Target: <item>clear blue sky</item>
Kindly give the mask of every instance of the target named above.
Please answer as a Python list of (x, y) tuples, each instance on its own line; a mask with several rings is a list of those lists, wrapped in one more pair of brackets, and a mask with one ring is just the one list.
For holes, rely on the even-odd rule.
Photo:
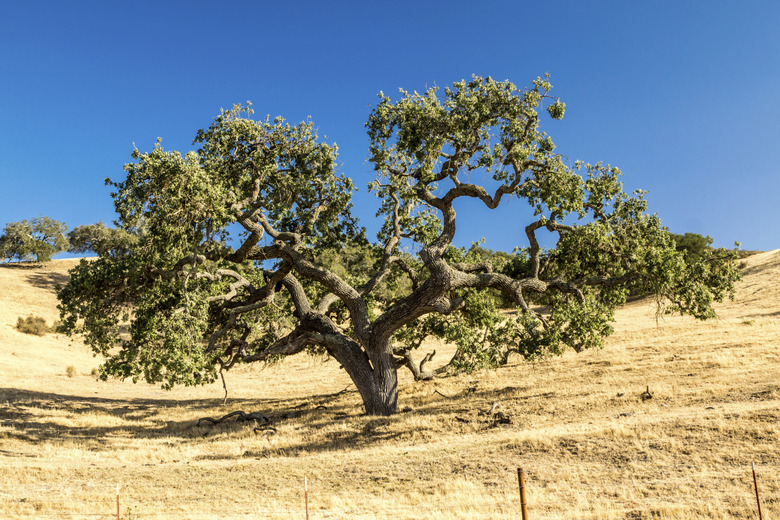
[[(537, 2), (523, 1), (410, 1), (188, 2), (0, 1), (0, 224), (47, 215), (71, 226), (114, 220), (113, 204), (103, 178), (121, 179), (134, 144), (142, 151), (150, 150), (158, 136), (166, 149), (189, 150), (197, 129), (208, 126), (221, 108), (251, 99), (258, 117), (282, 115), (293, 123), (311, 116), (321, 133), (339, 144), (342, 167), (361, 190), (354, 199), (363, 224), (373, 233), (376, 200), (364, 190), (371, 178), (364, 124), (377, 93), (442, 86), (476, 74), (525, 85), (549, 71), (555, 94), (568, 105), (564, 120), (546, 125), (561, 152), (571, 158), (620, 166), (627, 189), (648, 189), (650, 207), (674, 233), (694, 232), (713, 236), (716, 245), (729, 247), (738, 239), (744, 249), (780, 249), (780, 1)], [(467, 205), (459, 209), (459, 246), (486, 236), (488, 248), (508, 250), (523, 243), (522, 227), (528, 222), (514, 218), (511, 205), (494, 216)]]

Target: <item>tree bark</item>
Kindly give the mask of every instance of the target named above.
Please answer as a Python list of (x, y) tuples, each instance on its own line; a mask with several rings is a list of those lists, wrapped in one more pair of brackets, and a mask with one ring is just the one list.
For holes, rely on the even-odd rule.
[(367, 415), (376, 415), (387, 416), (396, 413), (398, 402), (397, 365), (393, 355), (391, 342), (389, 338), (379, 338), (372, 336), (366, 350), (368, 357), (367, 370), (362, 370), (355, 374), (348, 370), (363, 400), (364, 408)]
[(397, 366), (393, 354), (390, 340), (379, 340), (372, 336), (364, 349), (354, 340), (341, 334), (332, 334), (325, 337), (323, 343), (330, 355), (340, 363), (351, 379), (361, 396), (366, 415), (393, 415), (397, 410), (398, 396), (397, 373)]
[(370, 345), (369, 351), (375, 353), (372, 357), (373, 372), (376, 384), (370, 403), (364, 400), (367, 415), (391, 415), (397, 412), (398, 404), (398, 389), (397, 366), (392, 351), (391, 341), (379, 341), (378, 344)]
[(363, 362), (356, 364), (352, 362), (347, 364), (342, 362), (342, 365), (349, 375), (361, 396), (366, 414), (388, 416), (396, 413), (398, 400), (397, 367), (391, 349), (385, 344), (368, 345), (367, 351), (375, 353), (368, 359), (364, 357)]

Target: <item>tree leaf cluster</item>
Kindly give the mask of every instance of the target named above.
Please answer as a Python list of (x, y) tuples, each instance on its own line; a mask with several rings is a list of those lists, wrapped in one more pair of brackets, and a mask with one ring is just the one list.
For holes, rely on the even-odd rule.
[[(383, 222), (376, 239), (371, 241), (352, 214), (353, 180), (338, 170), (337, 146), (320, 139), (311, 120), (292, 125), (281, 118), (253, 120), (251, 105), (237, 105), (220, 113), (209, 127), (197, 132), (191, 152), (166, 151), (159, 140), (149, 152), (134, 150), (121, 181), (108, 181), (118, 216), (116, 237), (98, 224), (78, 236), (100, 256), (75, 267), (70, 283), (59, 292), (64, 331), (83, 330), (86, 342), (107, 359), (102, 374), (158, 382), (165, 386), (207, 383), (238, 363), (266, 362), (307, 350), (334, 357), (353, 380), (368, 414), (393, 414), (398, 408), (397, 369), (405, 366), (419, 379), (504, 364), (514, 355), (525, 360), (600, 347), (611, 332), (614, 311), (631, 294), (655, 294), (664, 310), (711, 318), (713, 303), (733, 295), (737, 273), (733, 252), (711, 249), (700, 255), (681, 250), (658, 216), (649, 213), (644, 192), (624, 193), (620, 170), (609, 164), (573, 162), (558, 152), (542, 121), (563, 119), (566, 105), (550, 93), (549, 77), (539, 77), (527, 88), (476, 76), (443, 89), (432, 88), (423, 93), (401, 91), (395, 100), (381, 93), (365, 124), (369, 139), (368, 159), (377, 174), (368, 189), (378, 197), (377, 217)], [(493, 252), (476, 242), (469, 249), (454, 247), (460, 200), (475, 200), (489, 209), (513, 202), (526, 239), (513, 253)], [(431, 370), (432, 352), (416, 358), (414, 353), (431, 337), (454, 344), (455, 355)], [(539, 246), (541, 233), (553, 237), (554, 247)]]
[(115, 256), (128, 253), (138, 243), (138, 235), (121, 228), (109, 228), (102, 221), (95, 224), (78, 226), (68, 233), (69, 246), (68, 251), (72, 253), (85, 253), (92, 252), (100, 256)]
[(0, 256), (8, 261), (15, 259), (22, 261), (34, 260), (38, 262), (49, 262), (55, 254), (67, 250), (69, 246), (67, 235), (67, 225), (63, 223), (46, 216), (41, 217), (6, 224), (3, 235), (0, 236)]

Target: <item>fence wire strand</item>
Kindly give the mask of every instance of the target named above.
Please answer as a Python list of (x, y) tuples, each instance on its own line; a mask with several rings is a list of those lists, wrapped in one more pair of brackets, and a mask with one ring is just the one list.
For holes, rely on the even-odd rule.
[[(746, 518), (756, 505), (750, 465), (742, 464), (724, 464), (699, 467), (688, 465), (655, 466), (656, 469), (689, 473), (688, 484), (705, 493), (725, 483), (739, 494), (725, 495), (691, 496), (689, 487), (676, 494), (669, 494), (673, 479), (653, 478), (630, 478), (623, 484), (591, 482), (578, 482), (577, 489), (583, 493), (579, 500), (560, 497), (561, 491), (553, 489), (549, 476), (555, 469), (527, 471), (525, 485), (531, 501), (529, 507), (537, 510), (533, 518), (561, 515), (561, 511), (579, 511), (586, 518), (597, 518), (587, 511), (588, 507), (597, 508), (609, 503), (609, 518), (614, 520), (644, 518), (642, 511), (657, 511), (666, 508), (710, 508), (723, 511), (744, 510)], [(309, 495), (312, 518), (354, 518), (363, 519), (448, 517), (481, 519), (502, 518), (519, 518), (519, 497), (501, 504), (477, 504), (455, 507), (437, 504), (395, 505), (389, 508), (380, 505), (349, 509), (318, 506), (316, 488), (310, 486)], [(63, 495), (48, 484), (15, 484), (13, 488), (0, 485), (0, 518), (37, 519), (69, 519), (116, 518), (113, 488), (95, 496), (105, 498), (105, 511), (46, 511), (22, 512), (17, 510), (26, 508), (49, 509), (66, 506), (60, 502)], [(224, 498), (224, 494), (195, 498), (176, 497), (176, 506), (134, 504), (131, 484), (123, 484), (121, 520), (138, 520), (169, 517), (206, 519), (283, 518), (300, 517), (303, 506), (303, 497), (299, 509), (296, 503), (285, 509), (255, 505), (248, 511), (222, 511), (218, 513), (199, 511), (205, 501)], [(767, 512), (777, 514), (780, 501), (780, 463), (758, 463), (756, 467), (762, 504)], [(640, 496), (633, 498), (620, 495), (635, 490)], [(500, 500), (514, 496), (504, 489)], [(275, 497), (266, 495), (264, 501), (273, 503)], [(13, 503), (16, 507), (11, 517), (9, 508)], [(554, 501), (554, 506), (544, 501)], [(163, 497), (160, 502), (171, 500)]]

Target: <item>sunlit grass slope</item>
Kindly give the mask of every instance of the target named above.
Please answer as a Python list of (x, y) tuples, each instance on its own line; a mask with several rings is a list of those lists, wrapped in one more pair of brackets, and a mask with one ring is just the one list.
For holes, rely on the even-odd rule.
[[(391, 418), (362, 417), (359, 398), (336, 363), (301, 355), (267, 368), (253, 367), (228, 373), (228, 404), (223, 405), (223, 385), (167, 392), (141, 383), (96, 381), (90, 373), (99, 363), (81, 342), (57, 335), (29, 336), (14, 330), (18, 316), (39, 315), (51, 323), (57, 316), (53, 285), (64, 282), (73, 260), (56, 261), (46, 268), (0, 268), (0, 518), (107, 518), (116, 513), (116, 485), (120, 483), (122, 518), (305, 518), (303, 480), (308, 477), (310, 518), (498, 518), (521, 518), (516, 468), (524, 467), (530, 519), (758, 518), (750, 464), (755, 461), (765, 519), (780, 515), (780, 250), (747, 258), (736, 302), (718, 306), (719, 319), (705, 323), (686, 318), (657, 318), (652, 300), (634, 302), (618, 313), (616, 332), (603, 350), (574, 354), (536, 364), (517, 363), (502, 369), (417, 384), (401, 374), (401, 407), (407, 410)], [(200, 417), (218, 418), (234, 410), (265, 413), (274, 429), (254, 430), (254, 423), (197, 424)]]

